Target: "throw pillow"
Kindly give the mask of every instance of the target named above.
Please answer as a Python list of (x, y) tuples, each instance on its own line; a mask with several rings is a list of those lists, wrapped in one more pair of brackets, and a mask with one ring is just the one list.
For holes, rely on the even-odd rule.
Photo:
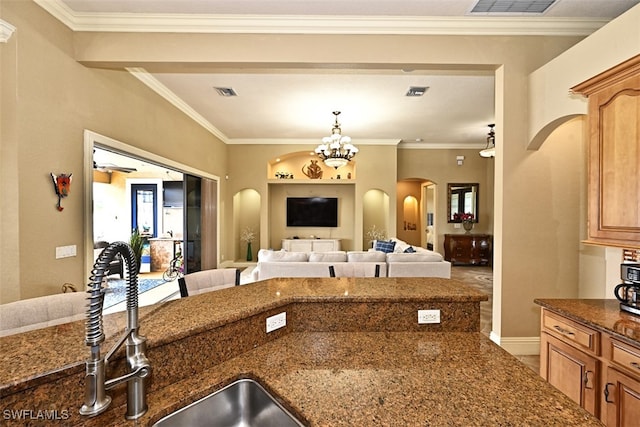
[(404, 253), (414, 253), (416, 252), (414, 248), (411, 246), (410, 246), (404, 250)]
[(392, 253), (394, 250), (396, 242), (394, 241), (387, 241), (377, 240), (376, 243), (375, 249), (376, 251), (380, 251), (386, 253)]

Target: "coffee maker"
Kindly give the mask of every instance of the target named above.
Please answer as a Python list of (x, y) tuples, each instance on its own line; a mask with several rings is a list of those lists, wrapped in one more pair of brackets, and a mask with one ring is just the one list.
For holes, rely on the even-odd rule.
[(620, 302), (620, 309), (633, 314), (640, 315), (640, 264), (621, 264), (621, 278), (623, 282), (615, 287), (614, 293), (616, 297)]

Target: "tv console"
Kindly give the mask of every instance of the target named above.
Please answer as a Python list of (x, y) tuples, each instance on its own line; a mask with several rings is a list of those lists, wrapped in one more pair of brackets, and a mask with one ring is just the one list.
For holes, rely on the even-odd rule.
[(282, 239), (282, 249), (289, 252), (317, 252), (340, 251), (340, 239)]

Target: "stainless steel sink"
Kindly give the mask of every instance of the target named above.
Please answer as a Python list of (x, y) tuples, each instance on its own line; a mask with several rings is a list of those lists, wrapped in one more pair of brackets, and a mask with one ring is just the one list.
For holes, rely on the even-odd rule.
[(296, 419), (283, 407), (256, 381), (249, 379), (241, 379), (163, 418), (154, 424), (154, 427), (165, 427), (178, 426), (182, 427), (193, 426), (230, 427), (234, 426), (241, 427), (267, 427), (271, 426), (278, 427), (298, 427), (304, 425)]

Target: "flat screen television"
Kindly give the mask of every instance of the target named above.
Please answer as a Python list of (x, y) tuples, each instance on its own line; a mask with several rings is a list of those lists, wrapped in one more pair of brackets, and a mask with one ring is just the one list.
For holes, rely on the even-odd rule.
[(288, 197), (286, 200), (287, 205), (286, 210), (286, 223), (288, 227), (337, 227), (338, 223), (338, 198), (316, 197)]

